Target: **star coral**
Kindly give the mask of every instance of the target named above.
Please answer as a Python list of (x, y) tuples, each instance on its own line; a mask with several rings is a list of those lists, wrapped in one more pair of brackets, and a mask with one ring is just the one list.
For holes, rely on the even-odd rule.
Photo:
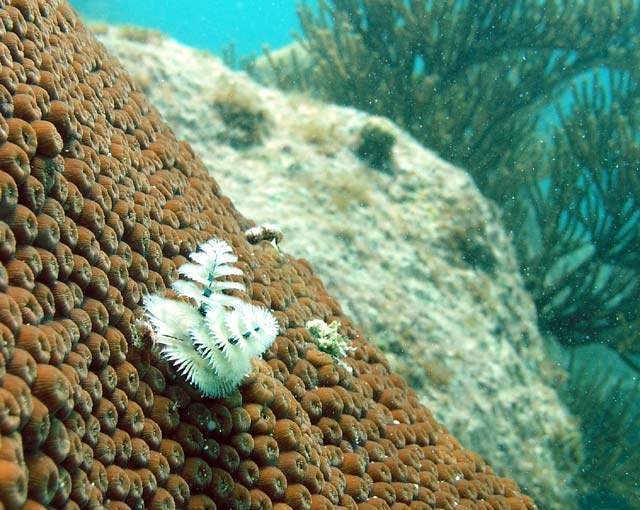
[[(305, 261), (287, 256), (267, 242), (249, 244), (243, 234), (251, 225), (225, 196), (188, 144), (179, 141), (122, 68), (86, 30), (69, 4), (58, 0), (0, 0), (0, 171), (3, 194), (0, 213), (0, 460), (0, 507), (8, 510), (48, 508), (81, 509), (313, 509), (533, 509), (536, 505), (512, 481), (496, 476), (478, 455), (463, 448), (418, 400), (402, 379), (390, 372), (383, 354), (361, 337)], [(209, 400), (181, 378), (171, 363), (136, 341), (144, 296), (173, 297), (179, 267), (190, 273), (187, 257), (210, 238), (226, 239), (238, 257), (236, 298), (259, 307), (269, 307), (278, 324), (279, 335), (241, 387), (225, 398)], [(344, 360), (350, 371), (319, 350), (304, 325), (312, 319), (341, 323), (354, 348)]]

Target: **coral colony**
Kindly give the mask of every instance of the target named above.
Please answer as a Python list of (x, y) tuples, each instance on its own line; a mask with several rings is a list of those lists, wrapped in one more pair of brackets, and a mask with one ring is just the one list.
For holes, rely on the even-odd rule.
[(220, 279), (229, 276), (242, 276), (242, 271), (231, 264), (237, 261), (237, 257), (225, 241), (213, 239), (200, 246), (200, 250), (190, 256), (193, 263), (182, 264), (178, 272), (191, 281), (181, 279), (174, 282), (172, 287), (180, 296), (193, 299), (197, 306), (185, 302), (153, 295), (146, 298), (144, 302), (151, 323), (157, 336), (155, 340), (163, 356), (174, 364), (178, 371), (207, 397), (226, 397), (239, 386), (242, 380), (251, 370), (250, 358), (260, 356), (273, 342), (278, 332), (278, 325), (273, 315), (266, 309), (248, 303), (222, 292), (226, 290), (245, 290), (242, 283)]

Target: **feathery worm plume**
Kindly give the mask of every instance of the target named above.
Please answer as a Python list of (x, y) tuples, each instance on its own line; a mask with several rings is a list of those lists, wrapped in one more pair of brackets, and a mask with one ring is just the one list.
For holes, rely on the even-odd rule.
[(278, 332), (278, 325), (273, 315), (266, 309), (245, 302), (241, 299), (222, 293), (226, 290), (245, 290), (242, 283), (220, 279), (229, 275), (242, 276), (242, 271), (231, 264), (237, 261), (237, 257), (225, 241), (213, 239), (200, 246), (200, 251), (191, 254), (192, 263), (183, 264), (177, 271), (189, 280), (178, 280), (171, 286), (179, 295), (193, 299), (198, 306), (183, 302), (152, 295), (145, 298), (144, 305), (156, 335), (156, 341), (162, 355), (174, 364), (178, 372), (206, 396), (217, 398), (226, 396), (235, 390), (251, 369), (250, 359), (259, 356), (273, 343)]

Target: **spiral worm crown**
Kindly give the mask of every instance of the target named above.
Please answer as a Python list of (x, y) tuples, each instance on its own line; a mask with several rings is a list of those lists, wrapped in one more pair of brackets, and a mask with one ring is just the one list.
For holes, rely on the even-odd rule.
[(179, 273), (190, 280), (177, 280), (172, 286), (178, 295), (193, 299), (197, 305), (153, 295), (148, 296), (144, 301), (148, 316), (157, 336), (156, 341), (163, 356), (174, 364), (180, 373), (206, 396), (217, 398), (227, 396), (239, 386), (243, 378), (251, 369), (250, 359), (259, 356), (273, 343), (278, 332), (278, 325), (273, 315), (266, 309), (245, 302), (240, 299), (223, 293), (224, 290), (245, 290), (242, 283), (220, 279), (227, 276), (242, 276), (242, 270), (231, 265), (238, 260), (230, 246), (222, 240), (213, 239), (201, 245), (200, 250), (190, 256), (193, 263), (184, 264), (178, 269)]

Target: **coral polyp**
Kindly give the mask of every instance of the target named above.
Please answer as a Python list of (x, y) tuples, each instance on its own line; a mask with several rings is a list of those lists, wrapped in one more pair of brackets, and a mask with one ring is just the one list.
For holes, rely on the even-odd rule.
[(184, 264), (177, 270), (185, 279), (176, 280), (171, 287), (179, 296), (191, 299), (195, 304), (154, 295), (145, 298), (144, 305), (155, 334), (155, 341), (163, 357), (172, 362), (180, 374), (206, 396), (215, 398), (227, 396), (237, 388), (251, 369), (250, 359), (261, 355), (273, 342), (278, 332), (278, 324), (269, 310), (247, 303), (236, 297), (222, 293), (226, 290), (244, 290), (244, 284), (222, 278), (230, 276), (242, 276), (243, 272), (232, 264), (238, 261), (232, 249), (225, 241), (213, 239), (201, 245), (199, 251), (190, 255), (192, 262)]

